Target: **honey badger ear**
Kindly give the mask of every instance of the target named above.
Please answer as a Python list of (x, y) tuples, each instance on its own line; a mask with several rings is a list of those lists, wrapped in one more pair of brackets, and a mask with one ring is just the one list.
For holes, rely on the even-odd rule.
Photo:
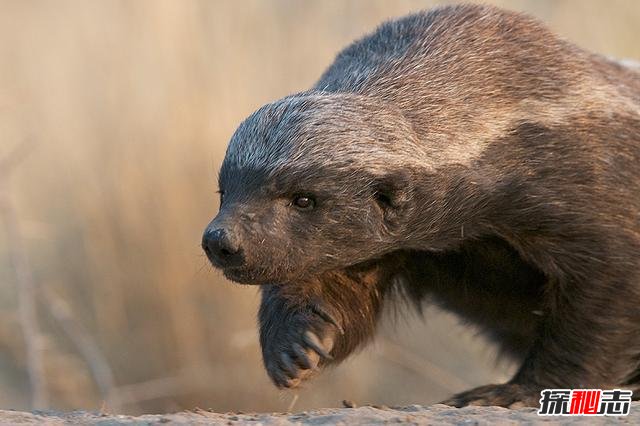
[(373, 198), (382, 211), (385, 222), (392, 224), (397, 223), (402, 217), (407, 208), (407, 203), (410, 199), (413, 185), (408, 171), (401, 170), (387, 173), (382, 176), (376, 176), (374, 180), (373, 191)]

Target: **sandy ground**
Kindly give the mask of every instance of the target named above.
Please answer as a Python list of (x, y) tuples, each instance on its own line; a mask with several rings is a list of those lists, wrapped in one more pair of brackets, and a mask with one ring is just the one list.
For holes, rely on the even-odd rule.
[(33, 413), (14, 411), (0, 410), (0, 424), (42, 424), (55, 425), (78, 424), (107, 426), (112, 425), (190, 424), (201, 425), (225, 425), (240, 424), (263, 425), (368, 425), (387, 424), (445, 425), (534, 424), (540, 423), (551, 424), (587, 424), (591, 425), (610, 424), (640, 424), (640, 402), (633, 404), (629, 416), (617, 418), (591, 417), (557, 417), (553, 418), (537, 416), (536, 409), (530, 408), (512, 410), (496, 407), (471, 407), (457, 409), (443, 405), (397, 407), (393, 408), (381, 407), (372, 407), (324, 409), (294, 414), (288, 413), (216, 413), (202, 410), (161, 415), (126, 416), (81, 412), (64, 413), (54, 412), (37, 412)]

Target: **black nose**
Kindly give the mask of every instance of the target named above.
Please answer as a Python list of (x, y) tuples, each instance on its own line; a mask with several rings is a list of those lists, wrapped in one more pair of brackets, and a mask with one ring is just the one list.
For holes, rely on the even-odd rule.
[(242, 264), (242, 256), (241, 251), (238, 245), (228, 234), (225, 230), (220, 228), (216, 229), (208, 229), (203, 233), (202, 245), (203, 249), (212, 263), (217, 266), (221, 267), (234, 266), (238, 266)]

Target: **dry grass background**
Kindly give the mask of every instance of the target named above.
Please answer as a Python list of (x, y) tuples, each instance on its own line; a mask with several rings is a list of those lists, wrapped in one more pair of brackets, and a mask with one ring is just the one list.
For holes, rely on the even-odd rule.
[[(198, 407), (220, 410), (286, 410), (293, 395), (274, 390), (262, 369), (255, 325), (257, 289), (232, 285), (209, 267), (198, 246), (202, 229), (217, 210), (216, 174), (229, 138), (238, 123), (260, 104), (310, 86), (341, 48), (383, 20), (434, 5), (434, 1), (143, 1), (52, 1), (0, 1), (0, 159), (26, 140), (36, 145), (13, 171), (3, 194), (14, 208), (39, 300), (37, 307), (47, 395), (46, 406), (62, 409), (103, 409), (130, 413), (170, 411)], [(380, 404), (430, 403), (462, 388), (504, 379), (514, 367), (506, 363), (496, 366), (492, 350), (448, 315), (429, 310), (425, 322), (413, 317), (398, 320), (402, 327), (384, 326), (378, 343), (301, 391), (295, 409), (337, 405), (341, 399)], [(640, 1), (503, 1), (498, 4), (538, 15), (563, 35), (592, 50), (615, 56), (640, 58)], [(4, 228), (0, 229), (0, 405), (4, 408), (28, 408), (30, 404), (25, 344), (19, 323), (17, 281), (9, 259), (14, 246)], [(113, 374), (113, 383), (103, 383), (110, 395), (105, 395), (90, 374), (102, 355)]]

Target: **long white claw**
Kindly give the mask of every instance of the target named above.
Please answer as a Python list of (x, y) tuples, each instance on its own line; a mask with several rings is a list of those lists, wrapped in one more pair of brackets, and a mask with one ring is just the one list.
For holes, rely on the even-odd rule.
[(303, 339), (307, 345), (325, 359), (332, 360), (333, 358), (326, 350), (322, 344), (320, 340), (316, 334), (308, 330), (304, 332)]

